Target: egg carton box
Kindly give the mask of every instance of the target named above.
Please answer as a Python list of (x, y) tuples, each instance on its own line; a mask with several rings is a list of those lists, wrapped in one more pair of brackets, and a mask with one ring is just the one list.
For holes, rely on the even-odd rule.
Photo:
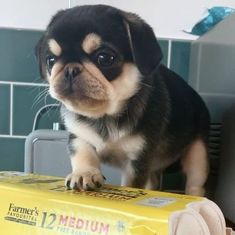
[(214, 203), (206, 198), (184, 195), (138, 189), (109, 185), (105, 185), (101, 188), (93, 191), (86, 191), (68, 190), (64, 185), (64, 179), (56, 177), (5, 171), (0, 173), (0, 225), (1, 235), (108, 235), (218, 235), (235, 235), (231, 229), (226, 228), (224, 216), (218, 206)]

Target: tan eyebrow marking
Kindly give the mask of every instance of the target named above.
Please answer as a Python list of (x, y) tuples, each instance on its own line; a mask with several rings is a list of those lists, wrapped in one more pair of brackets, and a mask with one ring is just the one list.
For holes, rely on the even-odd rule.
[(61, 55), (62, 51), (62, 49), (55, 39), (51, 39), (48, 41), (48, 45), (50, 50), (54, 55), (59, 56)]
[(91, 34), (88, 34), (85, 38), (82, 43), (82, 49), (88, 54), (92, 53), (95, 50), (100, 47), (101, 43), (102, 42), (101, 37), (94, 33), (89, 33)]

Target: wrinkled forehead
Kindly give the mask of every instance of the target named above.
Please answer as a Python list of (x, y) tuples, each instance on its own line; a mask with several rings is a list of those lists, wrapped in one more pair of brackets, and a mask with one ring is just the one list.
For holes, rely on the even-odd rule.
[(99, 15), (85, 14), (66, 14), (50, 26), (48, 33), (48, 43), (49, 47), (52, 51), (56, 55), (60, 54), (62, 51), (77, 50), (81, 49), (85, 52), (89, 54), (98, 48), (103, 44), (108, 44), (115, 47), (120, 51), (127, 51), (129, 44), (128, 38), (125, 27), (124, 23), (120, 17), (117, 17), (113, 14), (103, 14)]
[(91, 54), (92, 53), (102, 46), (103, 42), (101, 37), (98, 34), (94, 33), (89, 33), (81, 40), (76, 40), (76, 41), (72, 43), (66, 42), (66, 40), (62, 41), (54, 36), (51, 36), (48, 40), (48, 47), (50, 52), (56, 56), (61, 56), (61, 55), (69, 52), (71, 55), (72, 51), (75, 55), (76, 52), (80, 52), (82, 51), (87, 54)]

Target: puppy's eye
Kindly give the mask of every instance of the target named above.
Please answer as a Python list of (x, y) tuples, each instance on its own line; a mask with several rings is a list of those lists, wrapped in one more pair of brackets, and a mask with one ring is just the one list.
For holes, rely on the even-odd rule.
[(115, 61), (115, 57), (113, 55), (106, 53), (102, 52), (104, 53), (99, 53), (96, 58), (98, 64), (104, 67), (107, 67), (113, 65), (113, 64)]
[(46, 60), (47, 68), (49, 72), (50, 73), (52, 69), (52, 68), (54, 65), (56, 61), (56, 58), (54, 56), (50, 55), (48, 56), (47, 56)]

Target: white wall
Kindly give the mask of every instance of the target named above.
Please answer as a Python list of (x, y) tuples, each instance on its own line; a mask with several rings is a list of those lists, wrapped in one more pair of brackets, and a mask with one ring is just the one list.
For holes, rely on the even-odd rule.
[(226, 6), (235, 7), (235, 0), (153, 0), (39, 0), (41, 1), (33, 0), (5, 0), (0, 3), (0, 27), (23, 28), (44, 30), (50, 18), (54, 14), (60, 9), (67, 8), (71, 6), (87, 4), (109, 4), (123, 9), (129, 11), (136, 12), (152, 25), (157, 36), (161, 38), (194, 39), (197, 37), (183, 33), (182, 30), (192, 27), (203, 14), (208, 7), (215, 6)]
[(49, 20), (58, 10), (70, 7), (69, 6), (69, 0), (4, 0), (0, 0), (0, 27), (20, 28), (33, 29), (37, 29), (41, 30), (45, 28)]

